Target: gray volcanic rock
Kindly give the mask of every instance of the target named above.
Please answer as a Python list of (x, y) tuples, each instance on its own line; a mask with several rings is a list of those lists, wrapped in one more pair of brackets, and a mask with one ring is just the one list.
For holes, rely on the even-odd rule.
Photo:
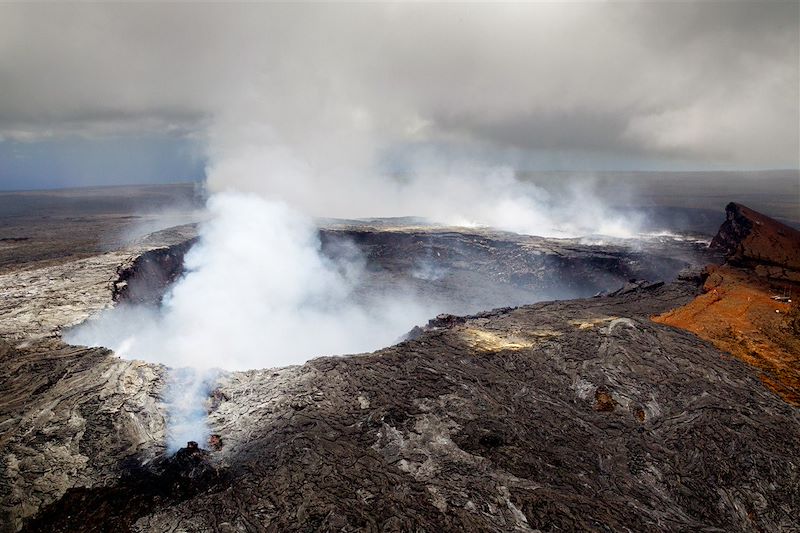
[[(113, 296), (123, 291), (121, 286), (128, 280), (120, 278), (126, 272), (143, 263), (142, 256), (147, 258), (154, 254), (174, 254), (186, 249), (186, 242), (196, 237), (196, 227), (187, 225), (156, 232), (124, 248), (89, 257), (28, 267), (24, 266), (16, 270), (0, 274), (0, 338), (15, 342), (57, 338), (63, 329), (79, 324), (97, 312), (113, 305)], [(136, 286), (143, 293), (142, 287)]]
[(159, 256), (183, 249), (196, 234), (194, 226), (182, 226), (154, 233), (124, 248), (89, 257), (47, 263), (0, 274), (0, 462), (0, 531), (14, 531), (21, 527), (23, 519), (37, 513), (40, 508), (61, 498), (69, 488), (111, 484), (120, 474), (119, 464), (126, 458), (135, 457), (135, 462), (147, 462), (164, 453), (164, 409), (160, 398), (164, 368), (137, 361), (121, 360), (106, 349), (67, 346), (60, 338), (61, 330), (84, 321), (95, 312), (111, 306), (120, 275), (142, 263), (141, 257)]
[(496, 307), (527, 304), (544, 300), (584, 297), (619, 288), (633, 279), (672, 281), (684, 268), (699, 268), (717, 258), (707, 250), (707, 242), (695, 239), (656, 238), (638, 241), (613, 240), (551, 239), (476, 228), (459, 229), (430, 226), (405, 228), (399, 227), (331, 226), (321, 230), (322, 251), (335, 257), (341, 242), (354, 243), (364, 256), (367, 271), (360, 290), (366, 299), (400, 288), (405, 293), (418, 294), (424, 301), (436, 303), (439, 312), (469, 314)]
[(556, 241), (485, 231), (323, 229), (323, 251), (335, 255), (337, 239), (354, 239), (365, 257), (368, 289), (403, 282), (435, 298), (466, 292), (460, 305), (513, 304), (538, 299), (567, 284), (576, 295), (612, 290), (612, 296), (503, 308), (466, 317), (443, 315), (416, 329), (408, 340), (368, 355), (318, 358), (301, 366), (224, 374), (211, 396), (209, 422), (217, 439), (213, 450), (185, 449), (173, 458), (164, 456), (163, 366), (120, 360), (107, 350), (64, 345), (58, 332), (118, 300), (156, 303), (165, 286), (181, 274), (180, 261), (196, 231), (191, 226), (165, 231), (128, 249), (0, 274), (0, 288), (6, 298), (0, 312), (0, 531), (419, 531), (694, 530), (793, 531), (800, 508), (800, 414), (762, 386), (754, 371), (690, 334), (651, 322), (648, 317), (690, 301), (697, 291), (691, 275), (676, 283), (628, 282), (631, 278), (669, 281), (681, 268), (705, 262), (700, 243), (653, 242), (636, 249), (623, 245)]
[(145, 252), (117, 269), (118, 278), (112, 285), (112, 297), (114, 301), (121, 301), (138, 304), (159, 305), (163, 296), (170, 285), (176, 281), (183, 272), (183, 263), (185, 255), (198, 240), (195, 236), (168, 246), (156, 248)]
[(133, 505), (129, 514), (95, 512), (110, 508), (125, 483), (108, 485), (105, 504), (102, 490), (92, 494), (92, 513), (73, 506), (44, 508), (39, 521), (29, 523), (29, 531), (62, 531), (83, 512), (85, 531), (122, 530), (147, 531), (399, 531), (716, 530), (759, 531), (794, 530), (800, 505), (800, 413), (764, 388), (751, 369), (688, 333), (652, 323), (647, 316), (690, 300), (695, 288), (683, 283), (641, 289), (620, 296), (547, 303), (483, 313), (463, 320), (438, 320), (413, 340), (364, 356), (316, 359), (300, 367), (228, 374), (215, 395), (221, 399), (209, 418), (214, 432), (221, 436), (224, 446), (211, 459), (225, 475), (193, 494), (166, 495), (145, 508)]
[(164, 453), (164, 412), (160, 399), (163, 368), (138, 361), (121, 360), (104, 349), (73, 347), (56, 340), (47, 340), (25, 348), (16, 348), (4, 343), (0, 356), (0, 503), (0, 531), (15, 531), (21, 526), (23, 519), (37, 513), (41, 507), (59, 499), (71, 488), (113, 485), (120, 474), (120, 462), (132, 457), (136, 463), (146, 463)]

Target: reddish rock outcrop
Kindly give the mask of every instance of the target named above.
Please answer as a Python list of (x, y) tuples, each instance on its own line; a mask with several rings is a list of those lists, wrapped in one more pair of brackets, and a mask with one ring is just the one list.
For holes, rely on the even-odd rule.
[(758, 275), (778, 280), (787, 280), (800, 282), (800, 232), (771, 218), (734, 202), (727, 204), (726, 211), (727, 218), (712, 241), (710, 247), (725, 252), (728, 264), (751, 268)]
[(726, 260), (722, 266), (710, 265), (705, 272), (704, 293), (685, 305), (654, 317), (654, 321), (687, 330), (760, 370), (762, 382), (792, 405), (800, 405), (800, 307), (800, 232), (739, 204), (731, 203), (726, 207), (727, 217), (710, 246), (725, 252)]

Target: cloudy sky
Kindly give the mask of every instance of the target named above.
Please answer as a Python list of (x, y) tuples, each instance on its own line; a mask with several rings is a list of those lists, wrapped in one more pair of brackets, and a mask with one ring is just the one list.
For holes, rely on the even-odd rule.
[(521, 169), (599, 170), (622, 169), (800, 168), (800, 6), (797, 2), (607, 3), (563, 3), (540, 4), (418, 4), (276, 5), (254, 4), (0, 4), (0, 188), (10, 189), (199, 179), (216, 150), (241, 142), (290, 147), (303, 158), (325, 165), (366, 158), (384, 168), (398, 168), (421, 153), (510, 164)]

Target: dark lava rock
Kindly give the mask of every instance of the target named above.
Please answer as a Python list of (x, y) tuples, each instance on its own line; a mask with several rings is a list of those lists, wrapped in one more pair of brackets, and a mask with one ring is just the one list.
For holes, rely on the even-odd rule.
[[(208, 425), (224, 446), (206, 451), (192, 444), (169, 459), (160, 454), (165, 428), (158, 403), (163, 369), (140, 362), (122, 361), (101, 350), (54, 345), (7, 348), (0, 358), (0, 451), (0, 516), (7, 531), (196, 531), (793, 531), (800, 513), (800, 413), (763, 386), (754, 370), (687, 332), (651, 322), (649, 317), (691, 301), (697, 293), (696, 275), (677, 283), (631, 282), (612, 296), (504, 308), (465, 317), (446, 314), (415, 330), (408, 340), (368, 355), (320, 358), (298, 367), (225, 374), (212, 396)], [(523, 300), (540, 289), (565, 283), (589, 295), (632, 279), (667, 279), (692, 262), (620, 249), (594, 251), (570, 242), (557, 244), (444, 233), (426, 236), (364, 232), (359, 241), (379, 282), (409, 272), (411, 251), (445, 257), (450, 278), (424, 272), (424, 284), (449, 292), (468, 285), (481, 288), (474, 302), (502, 286)]]
[(663, 286), (665, 282), (652, 282), (645, 280), (641, 280), (631, 279), (624, 285), (618, 289), (609, 293), (608, 296), (618, 296), (635, 292), (641, 290), (648, 290), (657, 288)]
[(46, 507), (33, 519), (26, 522), (21, 531), (26, 532), (113, 532), (131, 531), (137, 519), (158, 509), (168, 508), (201, 493), (217, 490), (226, 482), (225, 473), (212, 463), (209, 452), (198, 447), (197, 442), (190, 442), (170, 457), (163, 457), (149, 465), (140, 465), (133, 457), (123, 462), (120, 467), (121, 477), (114, 485), (89, 488), (79, 487), (69, 489), (60, 500)]
[(441, 328), (449, 328), (460, 324), (464, 324), (467, 320), (463, 317), (457, 316), (450, 314), (439, 314), (436, 318), (429, 321), (426, 327), (430, 329)]
[[(719, 254), (710, 253), (705, 242), (689, 239), (648, 240), (632, 242), (612, 239), (604, 244), (594, 244), (577, 239), (551, 239), (480, 229), (455, 231), (433, 228), (411, 230), (353, 227), (346, 229), (321, 229), (320, 236), (323, 252), (333, 257), (350, 256), (353, 243), (363, 256), (366, 271), (356, 297), (382, 294), (394, 287), (405, 293), (414, 294), (443, 312), (462, 315), (504, 306), (516, 306), (544, 300), (585, 297), (619, 287), (631, 279), (658, 281), (672, 280), (684, 268), (698, 268), (717, 259)], [(348, 248), (342, 242), (352, 243)]]
[(197, 241), (197, 238), (192, 238), (180, 243), (148, 251), (137, 257), (130, 266), (118, 270), (118, 279), (112, 286), (112, 297), (114, 301), (129, 303), (158, 305), (166, 291), (167, 287), (177, 280), (184, 270), (183, 263), (185, 255)]
[(98, 530), (172, 531), (793, 531), (800, 508), (800, 413), (764, 387), (752, 369), (689, 333), (650, 322), (648, 316), (689, 301), (696, 293), (695, 285), (680, 283), (640, 289), (613, 297), (543, 303), (440, 322), (413, 339), (368, 355), (317, 359), (297, 368), (230, 374), (220, 387), (228, 399), (210, 415), (211, 430), (225, 438), (225, 446), (213, 455), (225, 468), (222, 478), (200, 466), (201, 477), (191, 477), (197, 452), (190, 449), (162, 470), (98, 489), (73, 489), (28, 525), (29, 530), (66, 530), (64, 524), (90, 523)]

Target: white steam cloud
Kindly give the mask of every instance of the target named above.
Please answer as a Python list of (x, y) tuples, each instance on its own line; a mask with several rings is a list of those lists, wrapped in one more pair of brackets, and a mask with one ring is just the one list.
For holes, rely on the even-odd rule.
[[(385, 132), (372, 129), (363, 123), (361, 115), (348, 116), (330, 109), (348, 109), (349, 102), (331, 97), (323, 101), (294, 102), (291, 98), (279, 100), (282, 107), (297, 106), (297, 116), (305, 116), (312, 108), (319, 117), (337, 116), (340, 120), (329, 122), (326, 118), (314, 124), (305, 137), (263, 125), (274, 121), (272, 104), (261, 101), (243, 101), (230, 106), (238, 111), (224, 113), (210, 130), (210, 160), (207, 183), (211, 191), (247, 191), (269, 198), (279, 198), (310, 215), (322, 217), (357, 218), (417, 216), (434, 222), (458, 226), (486, 226), (532, 235), (567, 238), (598, 234), (622, 238), (634, 237), (638, 233), (643, 218), (617, 212), (601, 200), (590, 178), (564, 180), (557, 190), (546, 189), (531, 181), (518, 179), (516, 170), (508, 165), (491, 165), (470, 154), (455, 155), (446, 151), (429, 150), (419, 153), (409, 148), (401, 168), (390, 173), (383, 168), (380, 147), (389, 143)], [(616, 198), (617, 205), (624, 205), (627, 198)]]
[[(165, 398), (168, 410), (168, 449), (174, 451), (189, 439), (204, 443), (209, 433), (206, 423), (206, 401), (218, 370), (239, 370), (300, 364), (312, 357), (371, 351), (396, 342), (403, 334), (441, 310), (400, 291), (354, 297), (363, 275), (363, 257), (343, 243), (334, 260), (323, 254), (313, 216), (364, 217), (414, 215), (453, 225), (483, 225), (530, 234), (563, 237), (602, 233), (626, 238), (637, 230), (631, 220), (622, 219), (591, 196), (591, 188), (577, 185), (555, 194), (516, 178), (512, 168), (476, 165), (474, 161), (432, 157), (412, 159), (401, 174), (383, 172), (376, 157), (380, 136), (358, 122), (319, 121), (308, 137), (284, 135), (282, 129), (271, 126), (273, 103), (254, 106), (248, 101), (249, 120), (232, 120), (236, 112), (224, 112), (209, 132), (208, 185), (212, 192), (207, 207), (207, 220), (200, 225), (200, 240), (185, 257), (185, 275), (170, 289), (159, 309), (122, 304), (64, 335), (68, 343), (108, 346), (121, 356), (165, 364), (171, 368)], [(334, 99), (316, 106), (320, 117), (339, 116), (347, 102)], [(336, 123), (346, 133), (336, 132)]]
[[(202, 443), (206, 436), (204, 404), (217, 369), (236, 370), (301, 363), (312, 357), (362, 352), (386, 346), (439, 311), (400, 292), (354, 297), (360, 287), (364, 262), (355, 249), (342, 251), (335, 260), (323, 254), (313, 216), (344, 217), (418, 216), (453, 225), (483, 225), (540, 236), (570, 237), (599, 234), (630, 238), (638, 231), (636, 217), (623, 216), (598, 201), (590, 184), (576, 182), (555, 192), (518, 178), (511, 165), (495, 165), (468, 150), (507, 136), (548, 141), (550, 120), (564, 118), (563, 138), (581, 137), (586, 127), (568, 121), (600, 103), (610, 117), (627, 107), (615, 89), (597, 103), (595, 93), (579, 94), (580, 80), (548, 78), (550, 56), (538, 53), (517, 64), (508, 64), (521, 49), (549, 50), (550, 18), (576, 17), (571, 11), (545, 10), (549, 18), (536, 18), (539, 34), (509, 11), (486, 27), (484, 7), (469, 15), (464, 24), (501, 39), (478, 54), (472, 32), (459, 33), (440, 55), (436, 53), (440, 24), (423, 25), (420, 43), (402, 33), (386, 35), (382, 24), (355, 27), (364, 39), (339, 39), (338, 21), (355, 24), (346, 11), (312, 17), (313, 26), (298, 23), (271, 31), (245, 25), (257, 35), (275, 35), (275, 46), (228, 49), (222, 38), (219, 65), (236, 65), (228, 77), (212, 68), (195, 71), (216, 73), (212, 85), (219, 86), (188, 111), (202, 127), (208, 157), (209, 219), (200, 226), (200, 241), (185, 257), (186, 274), (170, 289), (160, 309), (121, 305), (65, 335), (70, 343), (108, 346), (121, 356), (198, 370), (172, 373), (165, 399), (169, 408), (169, 448), (173, 450), (191, 438)], [(379, 19), (400, 17), (410, 29), (425, 21), (414, 9), (399, 14), (381, 9), (375, 14)], [(611, 39), (622, 56), (638, 53), (639, 47)], [(529, 123), (542, 126), (514, 134), (519, 111)], [(408, 84), (388, 83), (397, 66), (409, 76)], [(580, 15), (572, 25), (594, 27), (594, 17)], [(436, 149), (450, 142), (461, 147), (461, 152)], [(207, 57), (189, 47), (192, 63)], [(450, 22), (450, 9), (440, 8), (441, 22)], [(474, 76), (473, 57), (486, 75)], [(388, 154), (403, 153), (395, 166)], [(437, 276), (424, 269), (410, 275)], [(508, 35), (485, 29), (509, 28)], [(185, 90), (171, 94), (183, 102)], [(553, 119), (547, 109), (562, 110)], [(538, 41), (522, 47), (532, 35)], [(205, 85), (192, 77), (192, 87)]]
[(391, 343), (426, 315), (427, 310), (412, 305), (400, 295), (364, 306), (355, 304), (351, 296), (361, 274), (361, 266), (355, 253), (348, 259), (334, 262), (321, 254), (317, 230), (309, 218), (279, 202), (271, 202), (253, 195), (220, 192), (209, 200), (210, 220), (202, 225), (200, 242), (185, 256), (186, 275), (169, 291), (160, 310), (148, 311), (142, 307), (125, 306), (108, 313), (114, 321), (89, 322), (71, 338), (113, 347), (122, 357), (135, 357), (176, 366), (241, 370), (258, 367), (297, 364), (312, 356), (361, 352)]
[(384, 294), (381, 298), (358, 302), (351, 296), (362, 275), (363, 261), (355, 249), (339, 251), (336, 262), (321, 254), (317, 230), (310, 218), (280, 202), (268, 201), (252, 194), (218, 193), (208, 201), (210, 219), (201, 226), (201, 238), (185, 257), (186, 275), (169, 290), (160, 309), (125, 304), (106, 312), (64, 335), (70, 343), (110, 347), (121, 357), (142, 359), (182, 370), (170, 374), (165, 399), (169, 413), (168, 448), (173, 451), (190, 439), (203, 443), (208, 434), (205, 424), (205, 401), (218, 369), (234, 370), (299, 364), (314, 356), (346, 354), (373, 350), (396, 342), (407, 330), (428, 318), (433, 311), (401, 294)]
[[(119, 356), (166, 364), (172, 369), (164, 398), (169, 412), (167, 449), (174, 452), (188, 440), (207, 442), (206, 401), (219, 369), (236, 370), (297, 364), (316, 356), (367, 352), (393, 343), (414, 326), (440, 311), (401, 292), (354, 298), (363, 273), (363, 259), (355, 247), (342, 243), (335, 260), (321, 253), (321, 243), (312, 218), (280, 201), (268, 200), (253, 193), (217, 192), (208, 200), (208, 220), (200, 225), (200, 241), (185, 255), (185, 274), (168, 292), (160, 309), (122, 304), (64, 335), (69, 343), (111, 347)], [(368, 190), (376, 201), (364, 204), (365, 213), (420, 214), (455, 224), (486, 224), (517, 231), (559, 235), (630, 231), (630, 226), (604, 216), (604, 209), (596, 202), (569, 197), (569, 203), (554, 204), (542, 189), (517, 181), (511, 172), (500, 168), (479, 180), (467, 173), (461, 180), (452, 175), (434, 182), (419, 176), (404, 183), (386, 179), (360, 184), (353, 182), (356, 191)], [(338, 199), (347, 193), (327, 190), (324, 182), (310, 184), (317, 194), (292, 196), (291, 191), (272, 191), (274, 196), (289, 197), (294, 204), (324, 208), (323, 198)], [(258, 165), (243, 166), (258, 175)], [(353, 210), (363, 199), (357, 198)]]

